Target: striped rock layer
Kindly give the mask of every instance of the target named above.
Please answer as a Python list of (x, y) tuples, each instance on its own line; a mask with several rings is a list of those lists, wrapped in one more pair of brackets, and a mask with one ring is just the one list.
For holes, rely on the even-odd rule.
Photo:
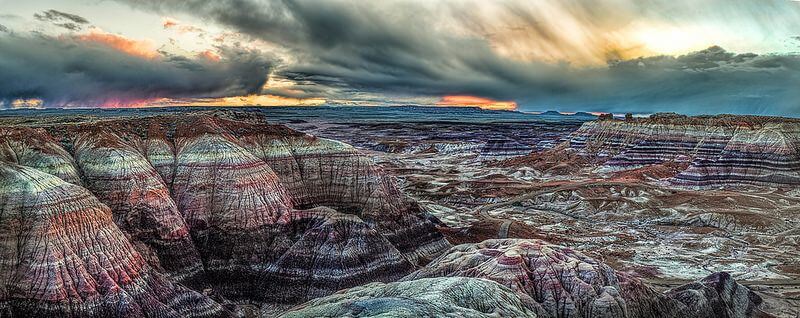
[(368, 159), (346, 144), (302, 134), (281, 126), (265, 124), (262, 116), (244, 121), (230, 119), (230, 114), (197, 114), (108, 120), (89, 123), (67, 124), (36, 128), (18, 127), (0, 128), (0, 160), (35, 168), (88, 194), (110, 209), (113, 222), (127, 237), (128, 247), (151, 268), (163, 273), (171, 279), (196, 289), (210, 288), (227, 298), (261, 302), (295, 303), (368, 282), (396, 280), (450, 247), (414, 202), (401, 194), (390, 180), (374, 167)]
[(36, 169), (0, 161), (0, 316), (5, 317), (219, 317), (231, 316), (220, 305), (201, 294), (173, 282), (150, 266), (112, 220), (112, 212), (86, 189)]
[(719, 116), (693, 117), (658, 114), (646, 119), (635, 119), (627, 121), (607, 120), (588, 122), (570, 136), (569, 143), (572, 148), (579, 149), (583, 154), (607, 159), (600, 171), (613, 171), (633, 169), (649, 165), (670, 162), (689, 162), (688, 168), (669, 180), (672, 184), (690, 187), (709, 187), (747, 184), (786, 187), (800, 185), (800, 121), (783, 118), (723, 115)]
[(444, 277), (442, 278), (430, 278), (385, 284), (375, 283), (350, 289), (330, 296), (314, 300), (292, 309), (280, 316), (284, 318), (319, 317), (467, 317), (472, 318), (487, 317), (538, 317), (533, 309), (534, 304), (529, 297), (515, 293), (507, 288), (489, 280), (460, 277)]
[(761, 299), (745, 287), (738, 284), (726, 273), (714, 274), (700, 281), (677, 288), (662, 294), (637, 279), (615, 271), (608, 266), (571, 249), (537, 240), (511, 239), (485, 240), (476, 244), (464, 244), (456, 246), (423, 268), (402, 279), (408, 281), (434, 277), (472, 277), (492, 280), (534, 300), (534, 309), (539, 317), (567, 318), (596, 317), (751, 317), (758, 309)]

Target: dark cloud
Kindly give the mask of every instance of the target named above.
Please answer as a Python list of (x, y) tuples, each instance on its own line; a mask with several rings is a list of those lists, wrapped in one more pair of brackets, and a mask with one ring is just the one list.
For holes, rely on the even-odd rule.
[(219, 47), (221, 60), (217, 62), (200, 59), (191, 59), (179, 56), (163, 55), (152, 59), (126, 54), (101, 43), (82, 41), (78, 38), (66, 37), (52, 37), (39, 34), (31, 36), (0, 35), (0, 104), (8, 104), (16, 99), (38, 98), (43, 100), (46, 106), (100, 106), (106, 104), (127, 104), (151, 98), (182, 98), (186, 97), (209, 98), (259, 93), (274, 63), (267, 54), (238, 47)]
[[(798, 56), (737, 54), (715, 47), (678, 57), (665, 56), (625, 59), (621, 48), (587, 53), (591, 56), (617, 60), (606, 67), (582, 68), (517, 60), (499, 55), (486, 38), (448, 32), (436, 28), (442, 9), (459, 21), (463, 28), (475, 34), (492, 33), (471, 5), (422, 7), (412, 2), (393, 2), (307, 1), (298, 0), (270, 1), (240, 0), (166, 2), (151, 0), (121, 0), (135, 7), (165, 13), (182, 12), (213, 20), (249, 36), (288, 47), (297, 62), (281, 67), (278, 75), (300, 83), (294, 88), (268, 89), (267, 93), (291, 97), (323, 96), (332, 99), (345, 99), (365, 93), (434, 96), (462, 94), (517, 101), (523, 109), (549, 109), (630, 112), (673, 111), (687, 113), (743, 113), (796, 115), (800, 113)], [(593, 1), (571, 0), (557, 3), (588, 30), (613, 28), (630, 22), (633, 16), (655, 17), (663, 12), (681, 13), (670, 21), (679, 24), (692, 17), (723, 21), (755, 21), (753, 27), (767, 29), (781, 27), (772, 12), (790, 10), (783, 1), (767, 1), (756, 4), (747, 1), (713, 0), (702, 6), (677, 1), (618, 1), (620, 5), (599, 5)], [(555, 18), (515, 2), (502, 2), (507, 12), (504, 19), (516, 21), (519, 27), (534, 33), (537, 50), (571, 51), (587, 49), (574, 46), (558, 26), (543, 23)], [(607, 39), (591, 38), (589, 43), (604, 43)], [(787, 17), (795, 17), (800, 11), (794, 10)], [(725, 6), (728, 10), (713, 9)]]
[[(537, 2), (492, 1), (500, 11), (492, 12), (489, 20), (477, 6), (481, 2), (413, 2), (409, 1), (197, 0), (175, 1), (139, 0), (116, 0), (167, 16), (185, 14), (216, 22), (246, 36), (276, 44), (291, 55), (291, 64), (274, 65), (275, 59), (238, 47), (220, 47), (221, 63), (164, 53), (154, 60), (127, 55), (99, 44), (80, 42), (72, 38), (0, 36), (0, 98), (7, 101), (17, 98), (42, 98), (51, 105), (71, 103), (102, 104), (105, 100), (159, 97), (178, 98), (208, 98), (259, 93), (296, 98), (323, 97), (333, 100), (377, 101), (378, 96), (413, 96), (474, 95), (500, 100), (515, 100), (524, 111), (549, 109), (627, 112), (738, 113), (793, 115), (800, 113), (800, 56), (737, 54), (716, 46), (686, 55), (631, 58), (638, 48), (615, 42), (599, 30), (610, 30), (630, 24), (636, 17), (678, 26), (694, 21), (745, 24), (762, 34), (793, 27), (792, 21), (800, 21), (800, 10), (793, 10), (786, 1), (709, 0), (699, 4), (692, 0), (620, 0), (606, 3), (584, 0), (541, 1), (556, 10), (537, 10)], [(512, 57), (499, 53), (496, 46), (517, 41), (534, 46), (516, 50), (581, 58), (592, 61), (614, 60), (606, 66), (582, 67)], [(85, 18), (49, 9), (34, 16), (72, 30), (88, 23)], [(261, 89), (269, 73), (296, 82), (296, 86)], [(503, 38), (498, 29), (514, 30), (510, 38)], [(564, 19), (578, 31), (566, 32), (562, 24)], [(573, 42), (575, 35), (586, 35), (582, 42)]]
[(5, 26), (1, 24), (0, 25), (0, 32), (5, 33), (10, 33), (10, 29)]
[(57, 26), (74, 31), (82, 30), (82, 25), (86, 25), (90, 22), (88, 20), (78, 15), (72, 14), (51, 9), (49, 10), (34, 14), (34, 18), (40, 21), (49, 22)]
[(594, 90), (556, 100), (569, 105), (587, 104), (589, 110), (638, 111), (645, 109), (661, 111), (674, 111), (693, 114), (702, 113), (735, 113), (772, 114), (796, 116), (800, 110), (799, 95), (796, 89), (800, 83), (800, 56), (778, 55), (732, 54), (718, 47), (711, 48), (677, 57), (655, 57), (630, 60), (610, 65), (608, 72), (594, 75), (600, 77)]

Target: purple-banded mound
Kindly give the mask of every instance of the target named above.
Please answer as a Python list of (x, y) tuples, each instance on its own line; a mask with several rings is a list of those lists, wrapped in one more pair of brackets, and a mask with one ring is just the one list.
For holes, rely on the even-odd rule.
[(668, 162), (687, 162), (688, 167), (669, 180), (671, 184), (688, 187), (712, 187), (747, 184), (783, 187), (793, 187), (800, 184), (800, 120), (784, 118), (727, 115), (690, 117), (670, 114), (657, 114), (645, 119), (617, 120), (603, 120), (586, 123), (570, 136), (569, 145), (583, 154), (608, 159), (598, 171), (616, 171), (633, 169)]
[(173, 282), (149, 264), (112, 220), (112, 212), (86, 189), (36, 169), (0, 161), (0, 316), (5, 317), (221, 317), (231, 316), (218, 303), (201, 294)]
[(209, 289), (216, 295), (233, 301), (295, 303), (366, 283), (395, 281), (451, 247), (413, 200), (404, 196), (367, 158), (346, 144), (306, 135), (281, 126), (266, 124), (263, 117), (236, 119), (236, 113), (201, 113), (50, 124), (35, 127), (9, 126), (0, 128), (0, 161), (2, 165), (0, 207), (0, 313), (14, 317), (48, 313), (65, 316), (186, 316), (186, 306), (196, 306), (200, 315), (220, 316), (227, 313), (214, 301), (181, 285), (200, 290)]
[(536, 317), (559, 318), (620, 317), (703, 317), (758, 317), (761, 299), (745, 287), (737, 283), (727, 273), (716, 273), (696, 282), (661, 293), (638, 279), (616, 271), (608, 266), (577, 251), (538, 240), (500, 239), (456, 246), (426, 266), (395, 283), (365, 285), (312, 301), (289, 310), (284, 317), (337, 317), (341, 316), (374, 317), (436, 317), (441, 316), (474, 317)]

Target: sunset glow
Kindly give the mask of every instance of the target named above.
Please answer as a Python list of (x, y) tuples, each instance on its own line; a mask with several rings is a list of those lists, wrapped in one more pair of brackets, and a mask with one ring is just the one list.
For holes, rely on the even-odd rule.
[(601, 1), (525, 0), (481, 1), (477, 0), (311, 1), (240, 0), (235, 7), (226, 2), (131, 0), (86, 1), (82, 0), (45, 1), (8, 1), (0, 18), (0, 106), (11, 109), (19, 99), (41, 100), (41, 107), (121, 107), (160, 105), (348, 105), (371, 106), (408, 105), (475, 107), (498, 110), (624, 113), (645, 114), (661, 112), (791, 114), (799, 112), (800, 54), (800, 2), (787, 0), (605, 0)]
[(87, 34), (79, 35), (77, 38), (83, 41), (96, 43), (108, 46), (127, 54), (149, 59), (155, 58), (159, 55), (153, 42), (142, 40), (134, 40), (118, 35), (97, 30), (93, 30)]
[(220, 61), (221, 57), (217, 54), (209, 50), (206, 50), (199, 53), (198, 52), (198, 56), (205, 59), (209, 61), (218, 62)]
[(43, 101), (40, 99), (16, 99), (11, 102), (11, 108), (16, 108), (14, 109), (23, 108), (39, 108), (43, 106)]
[(316, 106), (324, 104), (326, 100), (319, 98), (310, 98), (306, 99), (290, 98), (272, 95), (251, 95), (247, 96), (239, 96), (219, 98), (212, 98), (185, 100), (170, 100), (166, 99), (151, 103), (151, 106), (187, 105), (198, 106), (296, 106)]
[(498, 101), (486, 98), (473, 96), (457, 95), (443, 96), (440, 101), (435, 104), (439, 106), (462, 107), (477, 107), (489, 110), (514, 110), (517, 108), (517, 104), (512, 101)]

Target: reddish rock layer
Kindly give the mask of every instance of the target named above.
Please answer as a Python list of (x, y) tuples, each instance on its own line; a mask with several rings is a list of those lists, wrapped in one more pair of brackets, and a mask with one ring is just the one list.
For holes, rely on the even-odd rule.
[(74, 162), (69, 153), (60, 146), (58, 142), (51, 137), (47, 132), (42, 129), (29, 128), (25, 127), (10, 127), (8, 128), (0, 129), (0, 161), (8, 162), (35, 168), (58, 177), (67, 182), (80, 185), (80, 180), (79, 173)]
[(173, 283), (151, 268), (112, 221), (110, 210), (85, 189), (54, 176), (31, 168), (0, 162), (0, 315), (7, 317), (213, 317), (229, 316), (221, 306), (203, 295)]
[(189, 234), (188, 228), (172, 199), (169, 191), (159, 175), (141, 153), (131, 145), (125, 143), (122, 138), (109, 130), (103, 129), (76, 133), (73, 144), (74, 157), (82, 173), (83, 184), (99, 199), (112, 209), (115, 223), (128, 234), (132, 242), (140, 253), (147, 256), (150, 264), (157, 268), (162, 268), (177, 281), (190, 283), (203, 273), (202, 263)]
[(673, 178), (673, 183), (686, 186), (697, 186), (734, 185), (740, 183), (763, 185), (800, 185), (800, 124), (766, 124), (758, 130), (738, 129), (727, 143), (719, 156), (711, 159), (696, 159), (689, 168)]
[[(292, 303), (329, 294), (337, 290), (369, 282), (395, 280), (450, 247), (415, 203), (401, 194), (389, 179), (373, 166), (371, 161), (346, 144), (305, 135), (280, 126), (266, 124), (261, 116), (241, 118), (240, 112), (214, 115), (164, 116), (51, 126), (40, 129), (36, 144), (45, 144), (67, 162), (74, 162), (82, 183), (112, 210), (114, 221), (130, 238), (135, 247), (151, 266), (161, 269), (173, 278), (199, 288), (208, 284), (225, 297), (247, 300)], [(19, 138), (8, 137), (8, 143), (18, 148)], [(0, 132), (9, 135), (8, 131), (21, 128), (2, 128)], [(62, 140), (61, 146), (51, 140)]]
[(689, 163), (688, 168), (669, 180), (676, 185), (694, 187), (749, 184), (786, 187), (800, 184), (800, 122), (787, 119), (743, 116), (693, 117), (658, 115), (648, 119), (626, 121), (608, 120), (586, 123), (570, 137), (569, 145), (579, 150), (586, 156), (609, 158), (600, 171), (611, 171), (633, 169), (649, 165), (675, 161)]

